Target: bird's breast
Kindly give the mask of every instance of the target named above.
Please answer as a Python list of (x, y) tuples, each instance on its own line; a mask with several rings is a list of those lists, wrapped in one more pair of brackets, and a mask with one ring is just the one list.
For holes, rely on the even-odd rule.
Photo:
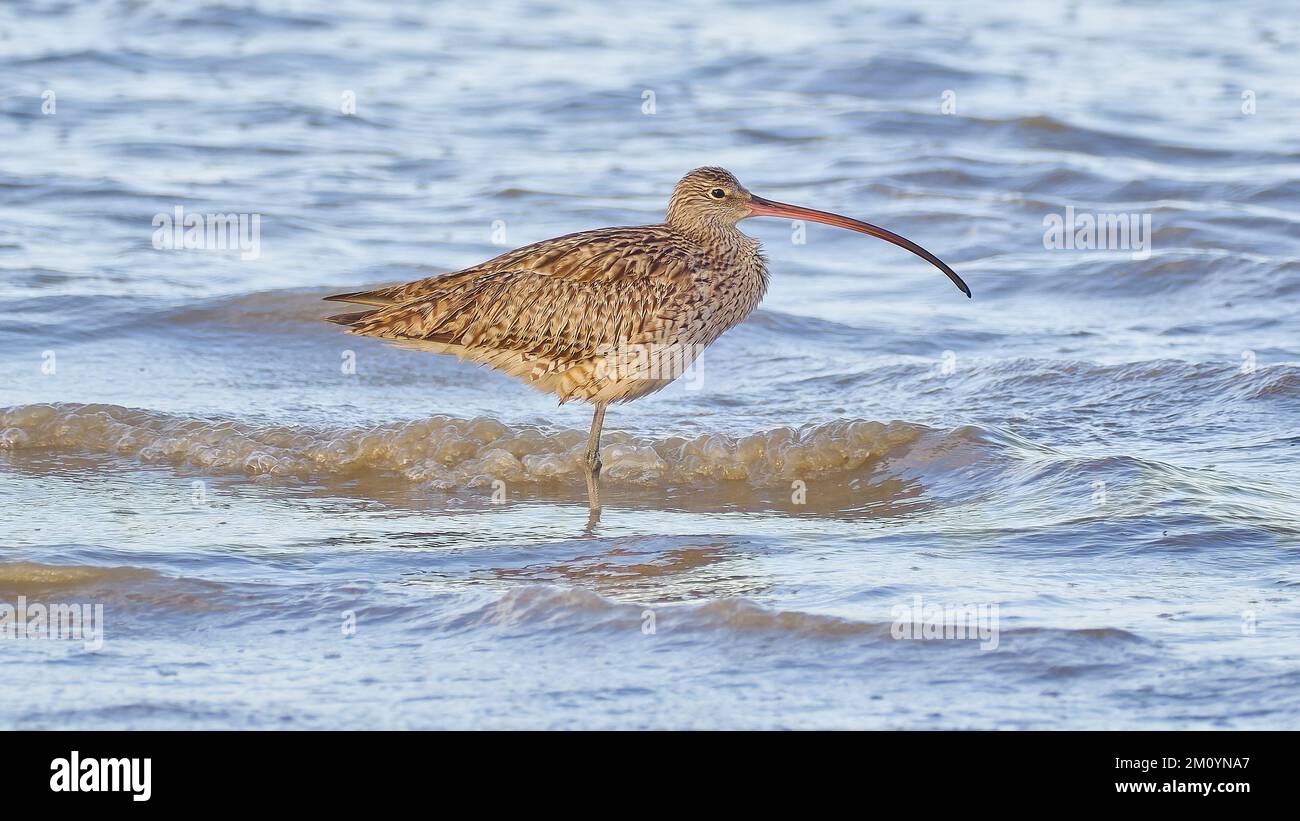
[(710, 343), (723, 333), (743, 321), (760, 303), (767, 289), (768, 277), (766, 263), (755, 242), (738, 253), (726, 255), (714, 261), (711, 269), (701, 281), (703, 312), (708, 318), (705, 343)]

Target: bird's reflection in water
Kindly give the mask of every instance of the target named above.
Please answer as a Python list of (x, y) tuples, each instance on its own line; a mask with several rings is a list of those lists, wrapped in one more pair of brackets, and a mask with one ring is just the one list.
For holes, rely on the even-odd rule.
[[(924, 514), (933, 509), (937, 502), (927, 496), (926, 488), (916, 479), (889, 478), (872, 481), (832, 479), (803, 483), (805, 492), (798, 494), (798, 502), (782, 487), (757, 488), (741, 483), (716, 483), (649, 492), (644, 489), (614, 489), (618, 507), (635, 510), (644, 508), (704, 514), (742, 512), (781, 516), (813, 516), (842, 521), (901, 521)], [(598, 538), (603, 511), (600, 478), (587, 474), (588, 515), (581, 533), (584, 538)]]
[[(781, 485), (756, 487), (744, 482), (701, 481), (657, 486), (630, 485), (602, 478), (588, 482), (586, 497), (547, 485), (530, 496), (520, 491), (506, 507), (469, 495), (420, 497), (398, 481), (383, 495), (373, 483), (366, 488), (369, 497), (382, 496), (389, 515), (374, 533), (354, 528), (330, 538), (329, 543), (397, 548), (415, 566), (402, 573), (402, 583), (446, 590), (491, 583), (543, 583), (587, 588), (603, 596), (648, 601), (680, 601), (719, 596), (750, 596), (769, 592), (773, 577), (760, 558), (772, 542), (781, 542), (809, 527), (824, 529), (831, 523), (890, 530), (934, 511), (936, 502), (915, 479), (845, 479), (834, 476), (810, 479), (796, 503)], [(391, 530), (392, 515), (401, 511), (426, 525), (437, 515), (438, 529)], [(315, 490), (332, 504), (340, 504), (339, 487)], [(691, 522), (689, 535), (669, 531), (673, 524)], [(421, 555), (436, 556), (437, 572), (431, 572)], [(341, 512), (357, 514), (350, 503), (336, 508)], [(743, 534), (724, 532), (739, 527)]]
[(586, 477), (589, 508), (589, 512), (583, 535), (590, 538), (596, 536), (596, 527), (600, 520), (601, 512), (599, 478), (598, 474), (588, 471)]
[[(497, 567), (488, 571), (492, 578), (505, 581), (550, 583), (586, 587), (604, 596), (619, 597), (650, 593), (658, 601), (692, 600), (701, 597), (752, 595), (766, 590), (768, 583), (757, 574), (744, 569), (753, 559), (752, 547), (741, 537), (661, 536), (638, 536), (573, 545), (588, 548), (582, 552), (516, 567)], [(597, 544), (601, 549), (591, 551)]]

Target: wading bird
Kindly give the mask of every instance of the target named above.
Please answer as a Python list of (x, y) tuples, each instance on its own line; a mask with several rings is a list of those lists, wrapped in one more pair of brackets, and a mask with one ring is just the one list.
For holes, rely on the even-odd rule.
[(599, 444), (607, 404), (632, 400), (663, 388), (692, 364), (702, 349), (747, 317), (758, 305), (768, 286), (768, 271), (758, 241), (737, 230), (739, 220), (761, 216), (813, 221), (861, 232), (899, 245), (938, 267), (968, 298), (972, 292), (954, 271), (926, 249), (890, 231), (848, 217), (772, 201), (748, 192), (729, 171), (711, 167), (692, 170), (675, 186), (663, 224), (584, 231), (532, 244), (464, 270), (381, 289), (329, 296), (325, 299), (371, 306), (365, 310), (328, 317), (353, 333), (478, 362), (517, 377), (561, 400), (585, 400), (596, 407), (586, 451), (587, 482), (593, 517), (598, 513)]

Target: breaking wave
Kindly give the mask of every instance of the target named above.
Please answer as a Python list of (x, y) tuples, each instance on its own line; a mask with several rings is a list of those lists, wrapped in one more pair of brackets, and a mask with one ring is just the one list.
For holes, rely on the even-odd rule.
[[(490, 418), (459, 419), (446, 416), (360, 428), (289, 426), (183, 416), (103, 404), (37, 404), (0, 409), (0, 450), (51, 450), (101, 453), (156, 463), (191, 466), (212, 473), (312, 478), (386, 472), (439, 489), (486, 486), (496, 479), (524, 483), (567, 481), (582, 475), (586, 433), (578, 430), (549, 430), (527, 426), (512, 427)], [(616, 431), (606, 433), (602, 451), (603, 479), (614, 484), (647, 485), (698, 480), (733, 480), (763, 486), (804, 478), (867, 470), (889, 456), (902, 453), (935, 430), (913, 423), (839, 420), (798, 429), (783, 427), (739, 437), (715, 434), (651, 440)], [(963, 440), (980, 438), (979, 428), (962, 428), (949, 434)]]
[(128, 584), (157, 578), (158, 574), (142, 568), (128, 567), (64, 566), (29, 562), (0, 563), (0, 595), (9, 596), (25, 595), (34, 592), (77, 590), (107, 584)]

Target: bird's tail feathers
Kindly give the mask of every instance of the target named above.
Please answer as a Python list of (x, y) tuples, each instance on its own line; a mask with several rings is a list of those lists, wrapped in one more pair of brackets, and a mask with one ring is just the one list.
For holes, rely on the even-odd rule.
[(326, 317), (325, 320), (329, 322), (341, 325), (354, 327), (363, 322), (377, 312), (375, 309), (341, 314)]
[(392, 304), (393, 299), (385, 294), (386, 289), (379, 290), (354, 292), (332, 295), (324, 297), (324, 301), (335, 301), (378, 306), (386, 306)]

